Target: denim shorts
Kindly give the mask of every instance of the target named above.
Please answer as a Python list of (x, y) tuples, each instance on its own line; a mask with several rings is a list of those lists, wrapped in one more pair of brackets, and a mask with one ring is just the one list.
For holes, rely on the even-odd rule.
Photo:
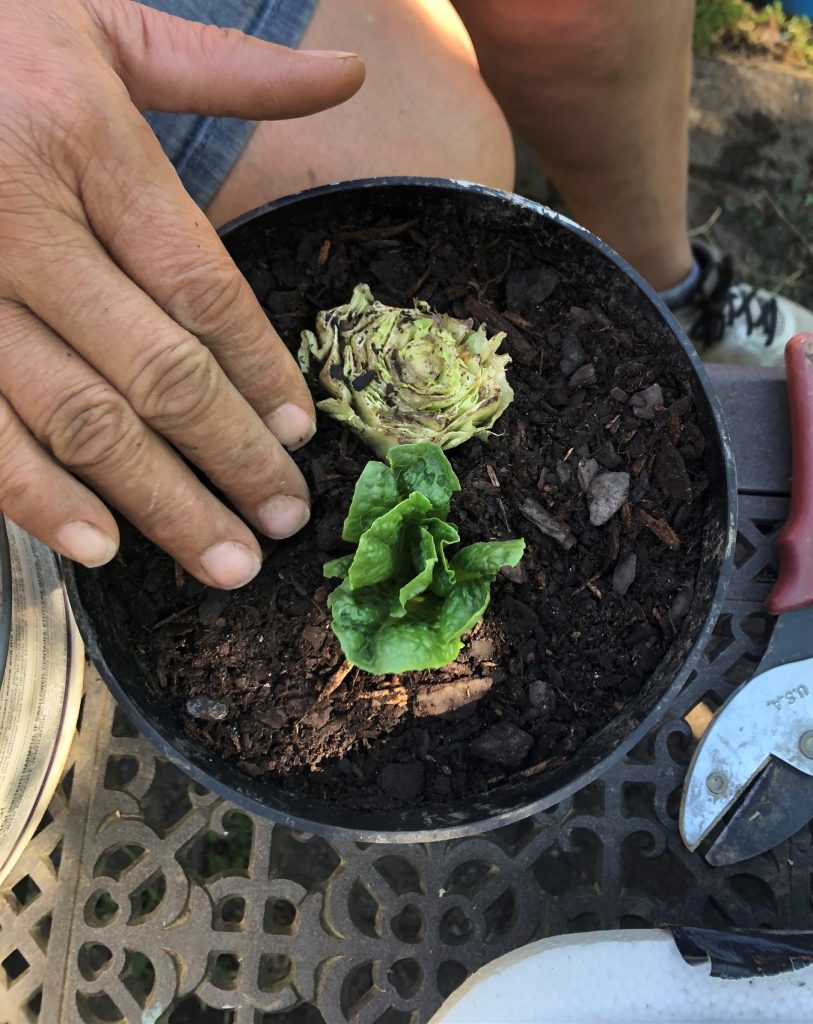
[[(222, 118), (148, 111), (145, 116), (166, 153), (174, 165), (185, 187), (202, 209), (208, 205), (250, 138), (256, 123), (232, 118)], [(140, 0), (147, 6), (194, 21), (239, 29), (249, 35), (294, 48), (298, 46), (319, 0)]]

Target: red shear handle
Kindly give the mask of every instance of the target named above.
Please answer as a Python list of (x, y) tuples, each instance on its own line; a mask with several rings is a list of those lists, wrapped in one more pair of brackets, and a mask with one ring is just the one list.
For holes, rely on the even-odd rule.
[(792, 441), (792, 489), (789, 515), (778, 541), (780, 560), (779, 577), (766, 602), (766, 609), (773, 614), (791, 611), (813, 603), (813, 332), (796, 335), (786, 346), (785, 355)]

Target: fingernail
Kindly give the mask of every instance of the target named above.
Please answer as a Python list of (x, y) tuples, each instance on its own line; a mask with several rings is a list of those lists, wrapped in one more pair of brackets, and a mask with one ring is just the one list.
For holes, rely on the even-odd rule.
[(291, 536), (303, 527), (308, 521), (310, 517), (310, 510), (306, 502), (299, 498), (286, 495), (277, 495), (260, 507), (257, 514), (261, 527), (266, 535), (274, 539), (283, 539)]
[(316, 432), (316, 424), (312, 417), (301, 407), (292, 403), (284, 403), (265, 419), (266, 424), (271, 431), (282, 444), (291, 450), (296, 450), (312, 439)]
[(114, 557), (118, 549), (118, 543), (97, 527), (84, 521), (72, 521), (59, 528), (55, 538), (59, 550), (75, 561), (92, 568), (106, 564)]
[(227, 590), (238, 588), (246, 584), (256, 576), (261, 566), (260, 557), (243, 544), (232, 540), (209, 547), (200, 557), (200, 564), (215, 586)]
[(299, 52), (309, 56), (320, 57), (320, 58), (341, 60), (350, 59), (360, 60), (359, 54), (350, 52), (321, 50), (300, 50)]

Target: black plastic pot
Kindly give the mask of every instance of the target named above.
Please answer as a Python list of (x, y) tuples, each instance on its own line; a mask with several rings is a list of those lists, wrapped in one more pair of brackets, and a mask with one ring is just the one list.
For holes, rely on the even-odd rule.
[(736, 491), (732, 453), (721, 411), (703, 367), (683, 331), (652, 289), (616, 254), (586, 230), (542, 206), (516, 196), (463, 183), (430, 179), (375, 179), (328, 186), (276, 201), (225, 227), (222, 238), (238, 264), (284, 243), (279, 240), (320, 223), (327, 238), (333, 228), (368, 225), (384, 212), (397, 223), (438, 210), (471, 223), (487, 224), (490, 231), (550, 241), (594, 286), (603, 303), (611, 291), (617, 308), (633, 309), (646, 319), (665, 359), (688, 379), (707, 442), (711, 510), (705, 533), (702, 564), (691, 607), (675, 642), (642, 690), (613, 721), (581, 747), (568, 764), (455, 806), (406, 808), (393, 811), (356, 811), (288, 793), (281, 785), (252, 779), (185, 735), (121, 637), (89, 570), (69, 570), (68, 583), (79, 625), (92, 660), (131, 720), (167, 756), (196, 780), (250, 811), (307, 832), (370, 841), (408, 842), (444, 839), (502, 826), (550, 806), (592, 781), (627, 752), (662, 716), (698, 660), (720, 611), (733, 553), (736, 519)]

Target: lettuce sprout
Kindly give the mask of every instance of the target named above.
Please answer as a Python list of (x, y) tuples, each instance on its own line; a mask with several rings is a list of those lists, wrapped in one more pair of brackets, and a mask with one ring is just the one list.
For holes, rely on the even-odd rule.
[(333, 630), (348, 661), (370, 673), (385, 674), (444, 667), (462, 650), (462, 636), (480, 621), (489, 602), (491, 586), (502, 566), (517, 566), (526, 547), (522, 539), (476, 542), (450, 556), (445, 549), (460, 542), (459, 532), (448, 520), (451, 497), (461, 486), (441, 448), (432, 443), (425, 442), (391, 447), (385, 463), (370, 461), (360, 474), (343, 528), (342, 539), (356, 545), (354, 552), (325, 564), (324, 576), (343, 581), (328, 597)]

